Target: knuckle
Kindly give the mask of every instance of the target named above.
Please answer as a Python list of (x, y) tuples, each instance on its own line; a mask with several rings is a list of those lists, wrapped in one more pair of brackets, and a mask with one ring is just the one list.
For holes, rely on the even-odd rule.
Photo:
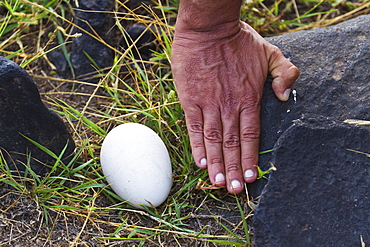
[(251, 154), (249, 155), (243, 155), (242, 159), (242, 163), (256, 163), (258, 159), (257, 153), (256, 155)]
[(258, 110), (260, 102), (262, 98), (262, 96), (261, 94), (256, 91), (258, 90), (253, 90), (251, 93), (247, 94), (244, 96), (243, 105), (243, 109), (248, 110), (249, 112), (253, 112)]
[(204, 131), (206, 132), (204, 133), (205, 139), (206, 139), (211, 142), (216, 143), (221, 143), (223, 138), (222, 137), (221, 131), (220, 131), (216, 129), (209, 129)]
[(224, 107), (228, 110), (235, 110), (237, 107), (239, 103), (239, 101), (237, 97), (234, 94), (230, 93), (225, 93), (224, 97), (223, 98), (223, 103)]
[(247, 127), (241, 130), (241, 138), (243, 142), (252, 142), (260, 139), (260, 133), (259, 128), (255, 127)]
[(281, 51), (277, 46), (269, 44), (269, 47), (268, 47), (270, 55), (269, 61), (270, 63), (274, 63), (276, 62), (283, 57), (284, 57)]
[(188, 125), (189, 127), (189, 131), (195, 133), (203, 133), (203, 125), (200, 123), (193, 123)]
[(274, 57), (282, 55), (281, 51), (277, 46), (273, 45), (270, 44), (270, 47), (269, 47), (271, 55), (273, 56), (271, 57)]
[(228, 173), (232, 172), (239, 171), (240, 167), (240, 165), (235, 163), (230, 163), (232, 164), (227, 164), (225, 168), (226, 168), (226, 172)]
[(194, 141), (196, 142), (192, 142), (191, 145), (192, 147), (197, 149), (198, 148), (204, 148), (204, 143), (199, 141)]
[(278, 53), (280, 50), (277, 46), (270, 44), (270, 48), (272, 53)]
[(224, 148), (229, 148), (240, 147), (240, 140), (239, 136), (235, 135), (229, 135), (224, 138)]
[(218, 158), (214, 158), (210, 160), (210, 165), (222, 165), (222, 159)]

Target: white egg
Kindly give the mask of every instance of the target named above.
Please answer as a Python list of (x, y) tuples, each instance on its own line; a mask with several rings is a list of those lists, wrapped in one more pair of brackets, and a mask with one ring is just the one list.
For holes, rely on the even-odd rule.
[(160, 137), (151, 129), (142, 124), (132, 123), (128, 123), (117, 126), (110, 131), (103, 142), (100, 155), (103, 172), (108, 182), (115, 193), (135, 207), (141, 208), (140, 203), (149, 207), (158, 206), (164, 202), (168, 196), (172, 185), (172, 167), (167, 149)]

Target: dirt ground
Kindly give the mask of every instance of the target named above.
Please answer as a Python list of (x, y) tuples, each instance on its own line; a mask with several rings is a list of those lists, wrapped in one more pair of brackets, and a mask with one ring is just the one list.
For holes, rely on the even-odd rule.
[[(1, 229), (0, 233), (1, 241), (0, 246), (94, 246), (133, 246), (138, 245), (140, 241), (112, 239), (99, 239), (99, 237), (110, 237), (123, 238), (131, 233), (131, 238), (140, 238), (145, 236), (138, 232), (132, 235), (133, 229), (124, 228), (117, 232), (117, 228), (122, 222), (122, 218), (127, 219), (127, 223), (149, 229), (158, 227), (158, 221), (148, 216), (145, 212), (131, 208), (125, 211), (115, 210), (107, 210), (111, 205), (104, 197), (100, 197), (95, 203), (97, 208), (93, 215), (85, 210), (64, 212), (60, 210), (49, 210), (45, 212), (29, 194), (19, 192), (7, 185), (3, 184), (0, 191), (0, 223)], [(185, 211), (181, 212), (182, 216), (187, 216), (183, 223), (188, 229), (196, 231), (206, 228), (203, 234), (212, 235), (228, 235), (227, 231), (220, 226), (215, 219), (231, 229), (236, 235), (243, 236), (241, 217), (234, 198), (220, 191), (220, 198), (223, 202), (207, 197), (204, 193), (195, 191), (191, 196), (188, 203), (194, 207), (187, 207)], [(147, 240), (143, 246), (219, 246), (213, 243), (189, 238), (181, 238), (181, 231), (176, 232), (175, 228), (159, 237)], [(250, 211), (248, 205), (244, 202), (245, 212)], [(49, 216), (47, 220), (44, 215)]]

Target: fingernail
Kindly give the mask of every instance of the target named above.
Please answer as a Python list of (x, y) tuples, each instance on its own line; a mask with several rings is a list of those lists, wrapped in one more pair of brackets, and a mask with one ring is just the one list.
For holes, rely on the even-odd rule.
[(241, 187), (241, 183), (237, 180), (233, 180), (231, 183), (231, 187), (232, 189), (236, 189)]
[(215, 183), (218, 184), (219, 184), (225, 181), (225, 177), (222, 173), (218, 173), (215, 177)]
[(246, 170), (244, 174), (245, 178), (250, 178), (254, 176), (254, 172), (251, 170)]
[(207, 166), (207, 162), (206, 158), (202, 158), (200, 161), (200, 165), (203, 167)]
[(290, 89), (286, 89), (283, 94), (283, 98), (282, 96), (283, 100), (287, 101), (288, 100), (290, 95), (291, 89), (289, 88)]
[(282, 80), (280, 76), (275, 78), (274, 77), (273, 81), (275, 84), (280, 85), (282, 84)]

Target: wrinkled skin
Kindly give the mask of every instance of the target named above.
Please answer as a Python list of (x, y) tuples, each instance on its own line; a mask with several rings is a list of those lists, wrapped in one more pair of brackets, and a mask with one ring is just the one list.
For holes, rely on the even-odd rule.
[(194, 159), (199, 168), (207, 168), (212, 184), (221, 186), (225, 185), (230, 193), (237, 194), (243, 191), (244, 182), (251, 183), (255, 181), (257, 176), (257, 172), (260, 132), (260, 104), (264, 84), (269, 73), (273, 76), (273, 89), (278, 98), (284, 101), (288, 100), (291, 87), (299, 75), (299, 70), (288, 60), (284, 57), (278, 48), (270, 44), (258, 34), (255, 30), (245, 23), (238, 20), (228, 26), (226, 33), (213, 30), (210, 32), (189, 30), (181, 27), (177, 28), (172, 48), (171, 64), (180, 101), (184, 110)]

